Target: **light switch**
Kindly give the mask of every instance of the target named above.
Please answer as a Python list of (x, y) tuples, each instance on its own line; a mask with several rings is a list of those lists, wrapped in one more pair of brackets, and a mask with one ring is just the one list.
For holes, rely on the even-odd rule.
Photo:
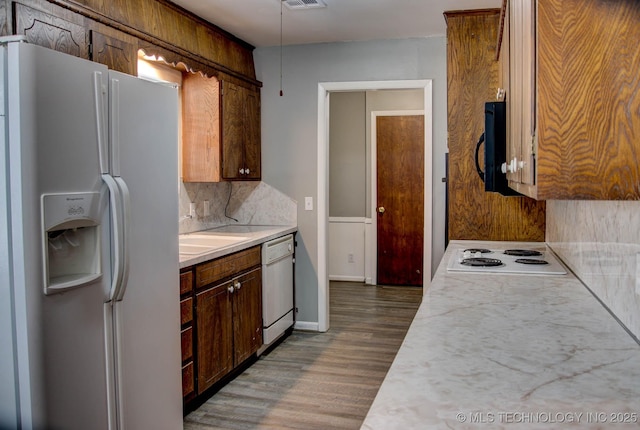
[(305, 197), (305, 210), (309, 211), (313, 210), (313, 198), (311, 197)]

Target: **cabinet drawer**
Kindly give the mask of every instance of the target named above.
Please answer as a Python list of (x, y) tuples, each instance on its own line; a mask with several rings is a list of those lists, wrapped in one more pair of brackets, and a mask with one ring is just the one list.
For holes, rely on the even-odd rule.
[(182, 362), (184, 363), (192, 359), (193, 355), (193, 330), (191, 326), (181, 332), (181, 344)]
[(202, 287), (238, 273), (255, 266), (261, 264), (261, 246), (257, 246), (196, 266), (196, 288)]
[(182, 392), (184, 398), (191, 394), (195, 391), (194, 368), (193, 362), (191, 362), (186, 365), (182, 367)]
[(181, 273), (180, 276), (180, 295), (183, 295), (188, 293), (192, 291), (193, 289), (193, 271), (189, 270), (191, 271)]
[(181, 324), (183, 325), (192, 321), (193, 317), (193, 308), (192, 304), (194, 300), (190, 297), (181, 301), (180, 304)]

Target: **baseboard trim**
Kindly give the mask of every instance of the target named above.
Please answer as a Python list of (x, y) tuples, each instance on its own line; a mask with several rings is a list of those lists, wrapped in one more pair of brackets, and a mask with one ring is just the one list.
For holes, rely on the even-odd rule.
[(297, 330), (314, 331), (318, 332), (319, 330), (319, 324), (318, 322), (296, 321), (294, 327)]
[(330, 281), (335, 281), (356, 282), (364, 282), (365, 278), (364, 276), (352, 276), (334, 275), (330, 275), (329, 278)]

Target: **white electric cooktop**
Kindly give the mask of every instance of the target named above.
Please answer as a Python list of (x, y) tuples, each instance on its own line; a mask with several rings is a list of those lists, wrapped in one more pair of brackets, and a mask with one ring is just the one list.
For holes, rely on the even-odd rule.
[(447, 270), (452, 272), (491, 273), (529, 274), (536, 275), (564, 275), (568, 272), (562, 264), (548, 248), (542, 246), (540, 247), (514, 248), (505, 250), (496, 250), (481, 248), (458, 249), (452, 255), (447, 266)]

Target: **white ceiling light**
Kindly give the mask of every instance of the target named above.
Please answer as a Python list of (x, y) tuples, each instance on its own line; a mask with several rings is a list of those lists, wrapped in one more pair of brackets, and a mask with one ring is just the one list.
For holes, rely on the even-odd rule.
[(322, 0), (282, 0), (287, 8), (293, 10), (311, 9), (318, 8), (325, 8), (327, 4), (324, 4)]

